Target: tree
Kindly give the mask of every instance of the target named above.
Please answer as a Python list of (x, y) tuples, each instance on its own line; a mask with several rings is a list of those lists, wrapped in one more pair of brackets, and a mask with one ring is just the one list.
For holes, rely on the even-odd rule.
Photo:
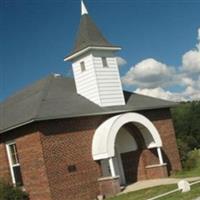
[(187, 158), (188, 152), (196, 148), (200, 148), (200, 101), (194, 101), (192, 102), (183, 102), (181, 103), (176, 107), (171, 110), (172, 112), (172, 116), (174, 123), (175, 131), (176, 133), (178, 146), (182, 162), (183, 160), (184, 162)]

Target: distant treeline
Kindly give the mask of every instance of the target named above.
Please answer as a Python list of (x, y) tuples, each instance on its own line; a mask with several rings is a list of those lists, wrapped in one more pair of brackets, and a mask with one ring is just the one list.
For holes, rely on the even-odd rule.
[(187, 153), (192, 150), (196, 148), (200, 148), (200, 101), (194, 101), (190, 102), (184, 102), (180, 103), (177, 107), (173, 108), (172, 109), (172, 116), (174, 123), (179, 151), (180, 152), (182, 161), (183, 161), (188, 158), (187, 157)]

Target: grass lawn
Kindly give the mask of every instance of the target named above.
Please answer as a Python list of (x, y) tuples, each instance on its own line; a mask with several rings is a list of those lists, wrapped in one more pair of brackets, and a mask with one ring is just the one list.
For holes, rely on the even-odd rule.
[(179, 172), (178, 172), (170, 177), (175, 178), (180, 178), (193, 177), (200, 176), (200, 164), (199, 162), (199, 166), (193, 169), (189, 170), (183, 170)]
[(177, 192), (175, 193), (162, 198), (159, 200), (192, 200), (198, 197), (200, 197), (200, 184), (195, 184), (197, 185), (193, 185), (191, 188), (191, 191), (186, 193)]
[(169, 185), (153, 187), (152, 188), (144, 189), (133, 192), (127, 193), (128, 194), (123, 194), (113, 198), (109, 198), (109, 200), (145, 200), (147, 199), (163, 193), (177, 188), (176, 184), (172, 184), (174, 185)]
[[(175, 184), (171, 185), (167, 185), (154, 187), (137, 191), (128, 193), (127, 194), (123, 194), (113, 198), (109, 198), (108, 200), (146, 200), (149, 198), (151, 198), (177, 188), (177, 185)], [(192, 200), (195, 198), (200, 196), (200, 184), (197, 184), (193, 186), (190, 192), (186, 193), (176, 192), (170, 195), (168, 195), (165, 197), (159, 198), (159, 200)]]

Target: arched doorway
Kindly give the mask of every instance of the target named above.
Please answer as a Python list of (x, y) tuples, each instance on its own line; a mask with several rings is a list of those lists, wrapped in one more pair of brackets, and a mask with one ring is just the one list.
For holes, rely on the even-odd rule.
[(157, 130), (151, 121), (144, 116), (140, 114), (136, 113), (127, 113), (112, 117), (101, 124), (97, 129), (95, 133), (93, 138), (92, 151), (92, 155), (94, 160), (99, 160), (101, 163), (103, 176), (110, 176), (114, 177), (119, 176), (121, 186), (122, 185), (137, 181), (138, 173), (138, 165), (140, 165), (139, 160), (141, 151), (139, 150), (144, 148), (149, 149), (156, 149), (159, 162), (159, 165), (164, 165), (161, 151), (162, 143), (160, 136)]

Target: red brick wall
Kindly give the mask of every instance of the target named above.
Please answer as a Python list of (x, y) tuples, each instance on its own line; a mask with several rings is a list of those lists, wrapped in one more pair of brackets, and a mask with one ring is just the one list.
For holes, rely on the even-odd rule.
[(154, 148), (152, 149), (144, 149), (143, 152), (143, 156), (145, 160), (145, 165), (152, 165), (159, 164), (159, 160), (157, 150), (158, 149)]
[(15, 140), (16, 142), (19, 160), (25, 190), (29, 193), (31, 200), (51, 200), (50, 193), (46, 171), (45, 165), (43, 157), (43, 152), (41, 143), (40, 138), (40, 133), (36, 131), (34, 125), (29, 125), (29, 126), (11, 131), (4, 136), (1, 137), (0, 152), (0, 157), (1, 161), (0, 168), (0, 173), (2, 177), (7, 177), (9, 165), (7, 159), (7, 154), (5, 154), (5, 148), (1, 149), (6, 141)]
[(31, 200), (51, 200), (50, 192), (46, 170), (45, 164), (43, 156), (43, 152), (41, 143), (40, 138), (40, 134), (39, 132), (35, 132), (24, 136), (19, 138), (16, 140), (19, 158), (24, 186), (26, 190), (29, 194)]
[[(148, 175), (146, 168), (146, 166), (150, 165), (159, 164), (159, 162), (158, 155), (155, 153), (156, 149), (143, 149), (138, 151), (140, 154), (140, 156), (138, 164), (137, 178), (138, 181), (143, 180), (145, 180), (149, 178)], [(157, 178), (157, 176), (153, 176), (150, 178), (154, 179), (152, 178)]]
[[(99, 164), (92, 159), (92, 140), (94, 132), (96, 128), (103, 121), (102, 117), (95, 117), (93, 118), (88, 118), (65, 120), (57, 120), (51, 121), (44, 123), (40, 123), (40, 129), (42, 137), (42, 141), (44, 156), (45, 161), (53, 200), (59, 200), (63, 199), (68, 200), (88, 200), (95, 199), (99, 193), (97, 180), (100, 176), (100, 168)], [(76, 171), (70, 173), (68, 170), (68, 166), (75, 165)]]
[(162, 150), (163, 154), (164, 160), (168, 165), (167, 164), (168, 172), (170, 173), (174, 171), (178, 171), (182, 169), (181, 165), (180, 158), (176, 142), (175, 132), (171, 116), (169, 109), (163, 109), (161, 110), (147, 111), (142, 113), (145, 115), (153, 122), (155, 126), (158, 130), (160, 134), (163, 144)]
[[(90, 200), (95, 198), (99, 193), (97, 179), (101, 176), (101, 172), (99, 164), (92, 160), (92, 156), (91, 151), (93, 134), (96, 129), (108, 116), (100, 117), (91, 117), (61, 120), (56, 120), (46, 121), (27, 126), (24, 128), (19, 128), (9, 133), (12, 137), (7, 137), (3, 139), (6, 141), (17, 137), (17, 145), (24, 183), (26, 189), (30, 194), (32, 200), (58, 200), (62, 199), (69, 200)], [(178, 152), (176, 144), (175, 136), (170, 114), (168, 109), (164, 109), (162, 110), (141, 112), (153, 121), (159, 132), (163, 141), (163, 151), (165, 155), (165, 159), (164, 160), (168, 162), (168, 170), (177, 170), (181, 169)], [(156, 160), (155, 154), (151, 152), (146, 152), (142, 151), (139, 161), (138, 176), (138, 180), (144, 179), (146, 176), (144, 168), (147, 163), (153, 164)], [(8, 177), (9, 173), (7, 159), (5, 155), (5, 150), (2, 144), (2, 139), (0, 145), (0, 161), (4, 166), (0, 165), (0, 176)], [(68, 171), (68, 165), (75, 165), (77, 171), (70, 173)]]
[[(97, 180), (100, 176), (99, 164), (92, 160), (91, 150), (93, 134), (98, 126), (105, 118), (99, 117), (94, 117), (92, 118), (83, 118), (67, 120), (56, 120), (43, 123), (40, 123), (40, 129), (42, 136), (42, 143), (44, 151), (44, 156), (51, 190), (53, 199), (77, 199), (75, 200), (83, 199), (85, 200), (95, 198), (99, 191), (98, 190)], [(159, 111), (155, 111), (155, 116), (150, 113), (144, 113), (152, 116), (154, 122), (160, 133), (166, 135), (171, 135), (171, 140), (174, 140), (174, 144), (169, 144), (168, 141), (164, 141), (164, 148), (168, 145), (170, 145), (171, 150), (177, 152), (177, 156), (178, 158), (178, 153), (176, 149), (176, 146), (174, 134), (174, 130), (168, 128), (171, 124), (170, 116), (168, 110), (165, 110), (167, 115)], [(138, 161), (138, 169), (137, 180), (143, 180), (147, 178), (145, 166), (159, 163), (156, 150), (143, 150)], [(67, 166), (75, 164), (77, 171), (72, 173), (68, 173)], [(170, 164), (171, 166), (178, 165), (179, 159)], [(172, 160), (173, 154), (169, 154), (167, 159)], [(162, 122), (163, 119), (166, 122), (158, 124), (158, 122)], [(167, 133), (169, 129), (170, 133)], [(49, 152), (53, 152), (50, 155)]]
[(119, 193), (121, 190), (119, 181), (119, 177), (111, 178), (112, 177), (108, 177), (106, 178), (100, 178), (98, 181), (100, 193), (102, 196), (107, 198), (112, 197)]
[(167, 169), (165, 165), (161, 166), (157, 166), (146, 168), (146, 179), (150, 179), (154, 178), (155, 179), (159, 178), (163, 178), (167, 177)]

